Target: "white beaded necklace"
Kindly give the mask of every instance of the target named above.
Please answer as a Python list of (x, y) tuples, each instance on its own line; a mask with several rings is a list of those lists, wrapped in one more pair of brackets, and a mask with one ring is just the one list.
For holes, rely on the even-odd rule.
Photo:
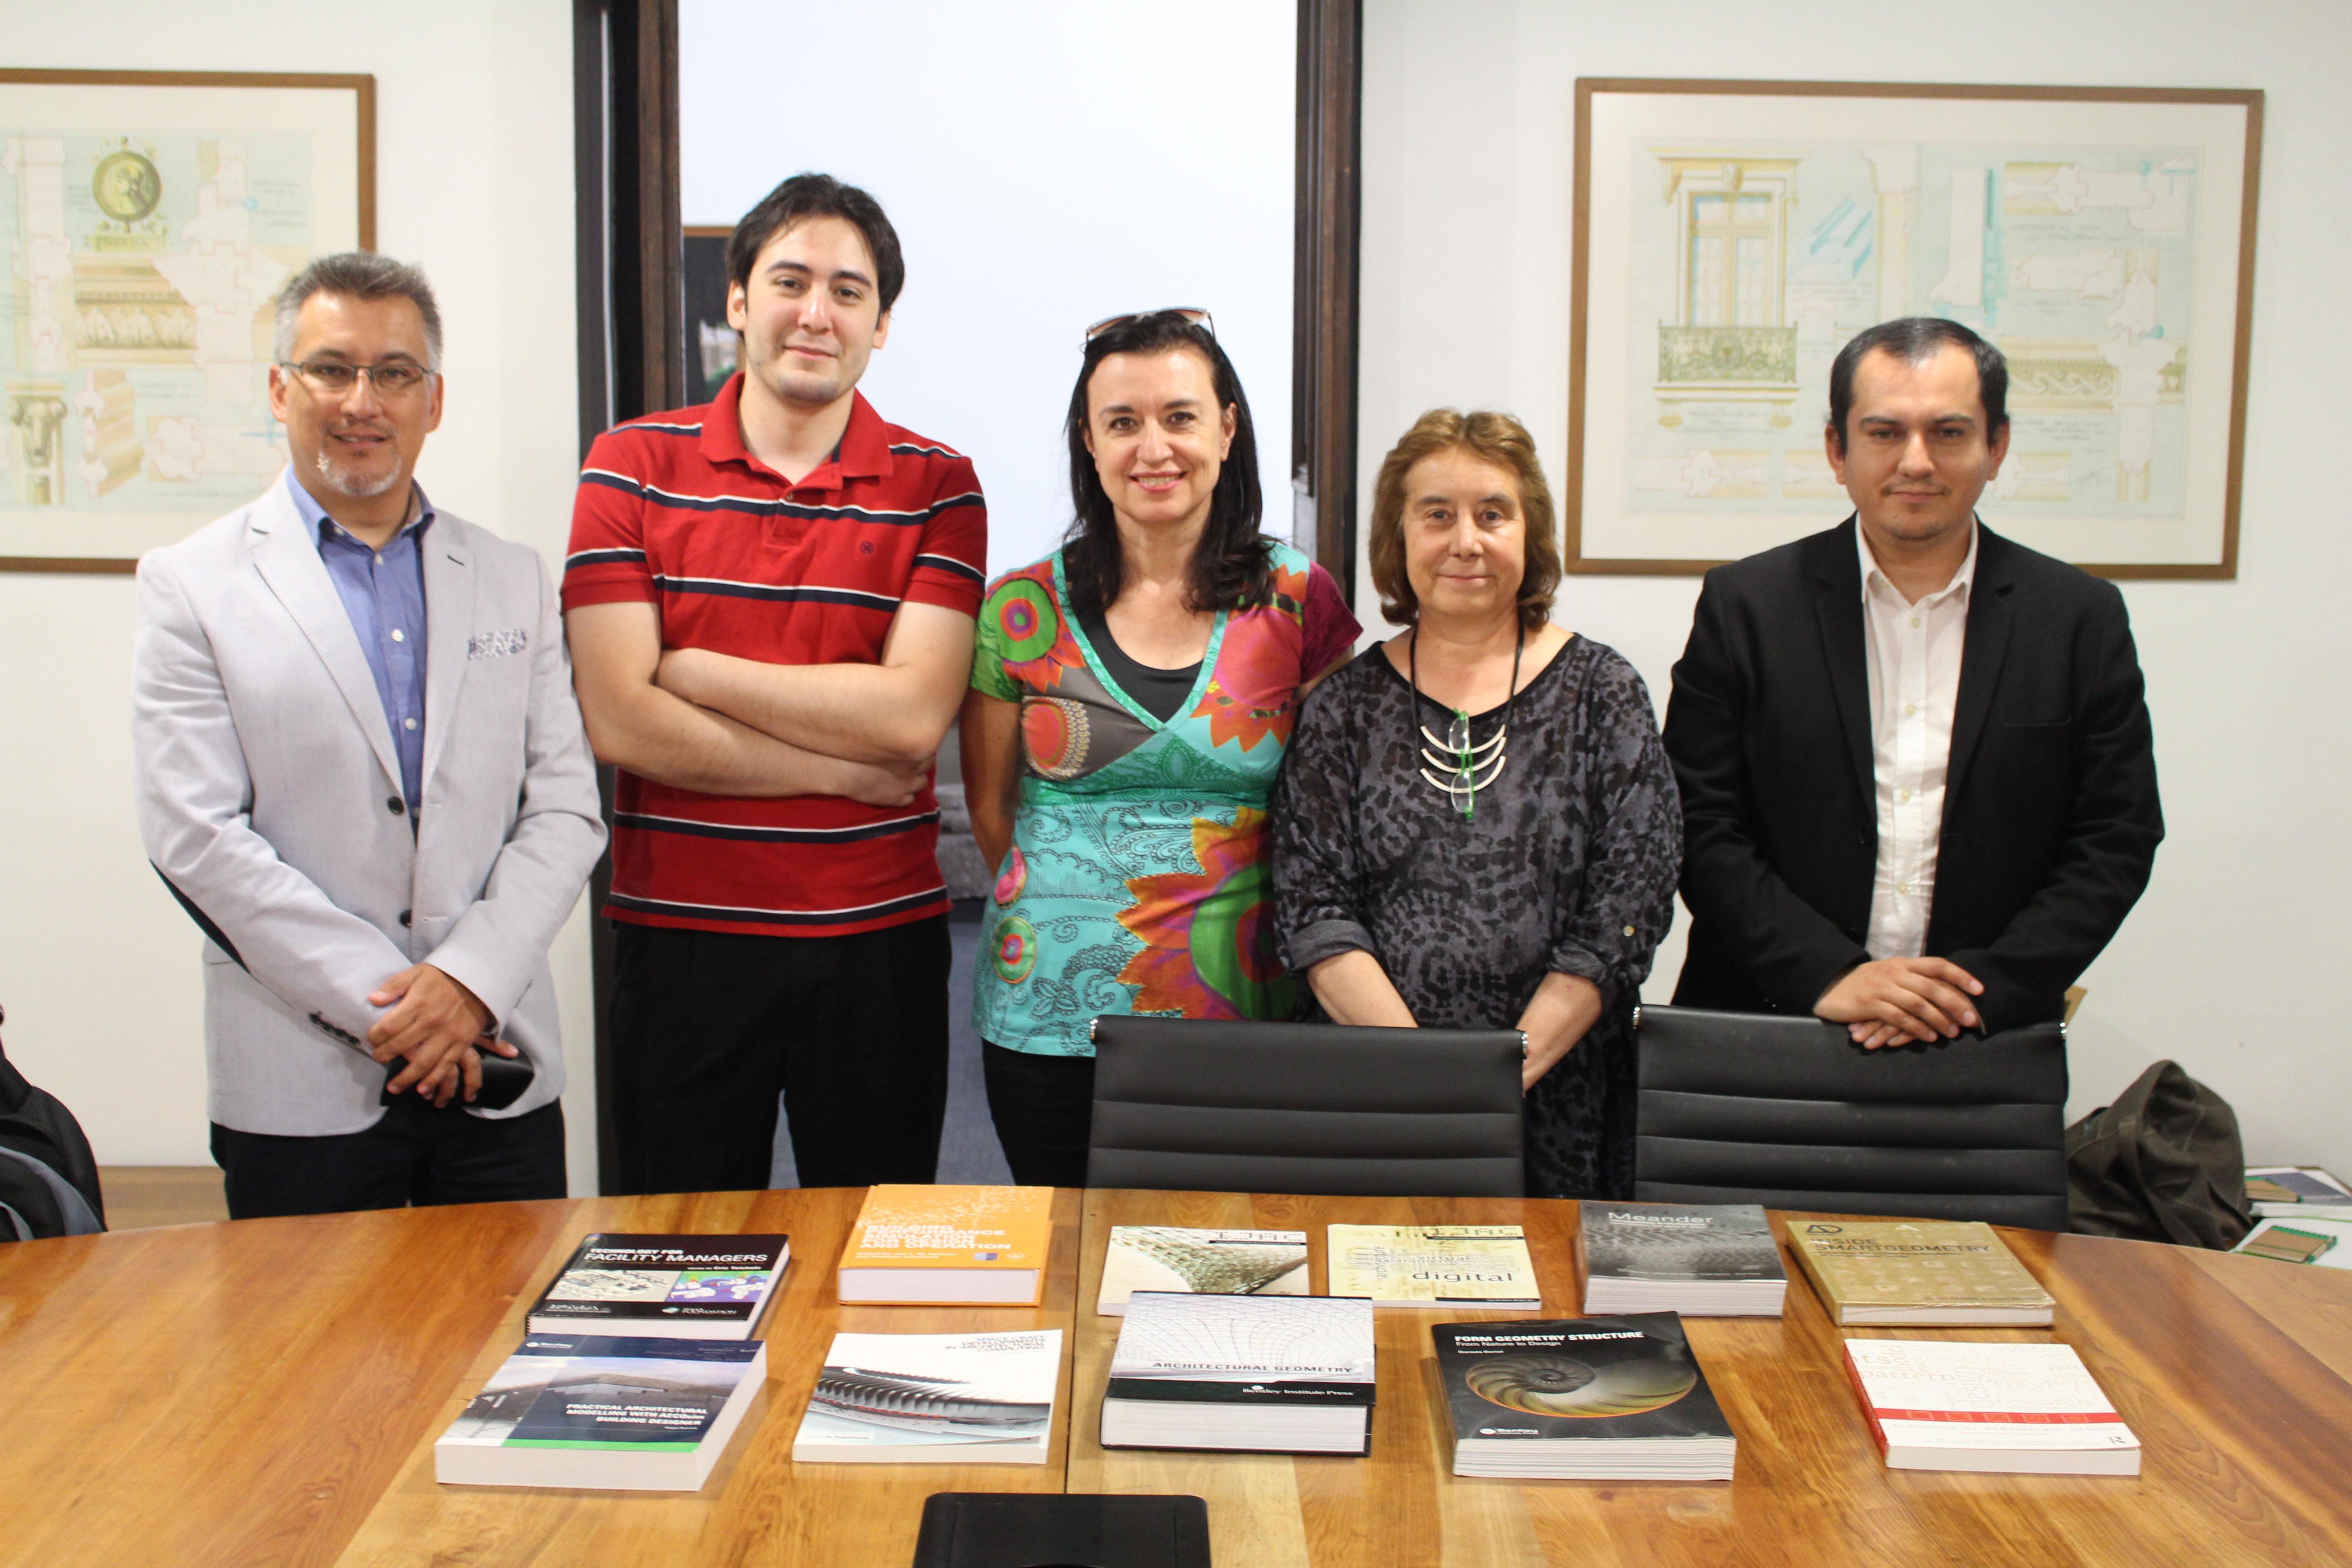
[(1517, 632), (1509, 690), (1501, 724), (1486, 743), (1474, 747), (1470, 742), (1470, 716), (1465, 709), (1454, 708), (1447, 735), (1442, 739), (1419, 721), (1422, 695), (1417, 681), (1417, 624), (1409, 638), (1409, 683), (1413, 696), (1412, 719), (1418, 734), (1420, 760), (1447, 772), (1444, 777), (1432, 773), (1427, 765), (1419, 768), (1420, 776), (1449, 799), (1465, 820), (1474, 819), (1476, 791), (1490, 787), (1500, 776), (1507, 759), (1506, 742), (1517, 693), (1526, 628), (1522, 622)]

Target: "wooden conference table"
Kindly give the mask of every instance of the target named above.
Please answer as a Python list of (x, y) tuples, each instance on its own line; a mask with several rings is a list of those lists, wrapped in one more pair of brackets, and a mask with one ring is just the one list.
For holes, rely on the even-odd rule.
[[(1540, 1201), (1314, 1198), (1143, 1192), (1058, 1192), (1049, 1289), (1038, 1310), (838, 1307), (832, 1273), (862, 1192), (815, 1190), (546, 1202), (211, 1225), (0, 1247), (0, 1563), (89, 1564), (815, 1564), (895, 1568), (910, 1561), (922, 1499), (939, 1489), (1191, 1492), (1207, 1498), (1219, 1568), (1530, 1564), (2352, 1563), (2352, 1274), (2137, 1243), (2010, 1231), (2008, 1240), (2059, 1301), (2057, 1336), (2074, 1345), (2146, 1445), (2138, 1479), (1886, 1472), (1871, 1443), (1819, 1300), (1792, 1281), (1784, 1319), (1691, 1320), (1688, 1333), (1740, 1441), (1732, 1484), (1529, 1482), (1453, 1478), (1428, 1327), (1457, 1311), (1381, 1311), (1374, 1450), (1369, 1458), (1109, 1451), (1097, 1446), (1097, 1407), (1118, 1322), (1091, 1311), (1108, 1230), (1115, 1222), (1306, 1229), (1318, 1290), (1327, 1223), (1521, 1223), (1552, 1315), (1576, 1315), (1575, 1205)], [(588, 1231), (787, 1231), (793, 1258), (769, 1322), (769, 1399), (699, 1495), (441, 1488), (432, 1479), (432, 1441), (518, 1340), (522, 1311), (581, 1236)], [(794, 1466), (791, 1438), (835, 1330), (957, 1331), (1034, 1327), (1071, 1331), (1047, 1466)], [(1958, 1337), (2039, 1338), (2027, 1331), (1905, 1331)]]

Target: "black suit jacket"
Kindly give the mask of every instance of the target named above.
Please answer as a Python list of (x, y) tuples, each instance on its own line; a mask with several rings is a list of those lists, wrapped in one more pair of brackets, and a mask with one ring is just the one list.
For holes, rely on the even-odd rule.
[[(1681, 891), (1694, 920), (1675, 1003), (1716, 1008), (1806, 1013), (1837, 975), (1864, 960), (1877, 848), (1862, 585), (1853, 518), (1840, 527), (1708, 573), (1685, 655), (1675, 667), (1664, 740), (1681, 789), (1686, 835)], [(1951, 959), (1985, 984), (1978, 1005), (1988, 1031), (2059, 1016), (2064, 992), (2108, 942), (2147, 884), (2162, 826), (2143, 683), (2121, 594), (2110, 584), (2003, 539), (1979, 524), (1926, 952)]]

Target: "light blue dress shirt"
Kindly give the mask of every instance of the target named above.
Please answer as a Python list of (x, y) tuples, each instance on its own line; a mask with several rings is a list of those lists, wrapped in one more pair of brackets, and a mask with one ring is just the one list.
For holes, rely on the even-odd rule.
[(415, 490), (418, 515), (377, 552), (336, 523), (289, 468), (285, 481), (294, 504), (314, 535), (322, 560), (351, 619), (391, 726), (401, 766), (403, 793), (413, 827), (418, 817), (424, 744), (426, 618), (422, 566), (423, 534), (434, 520), (434, 510), (419, 487)]

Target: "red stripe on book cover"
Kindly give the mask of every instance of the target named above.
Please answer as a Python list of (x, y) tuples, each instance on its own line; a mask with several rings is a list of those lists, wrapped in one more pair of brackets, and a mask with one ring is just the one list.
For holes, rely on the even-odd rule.
[(1871, 1414), (1878, 1420), (1929, 1421), (1976, 1424), (2123, 1424), (2123, 1418), (2116, 1413), (2075, 1413), (1966, 1412), (1874, 1407)]

